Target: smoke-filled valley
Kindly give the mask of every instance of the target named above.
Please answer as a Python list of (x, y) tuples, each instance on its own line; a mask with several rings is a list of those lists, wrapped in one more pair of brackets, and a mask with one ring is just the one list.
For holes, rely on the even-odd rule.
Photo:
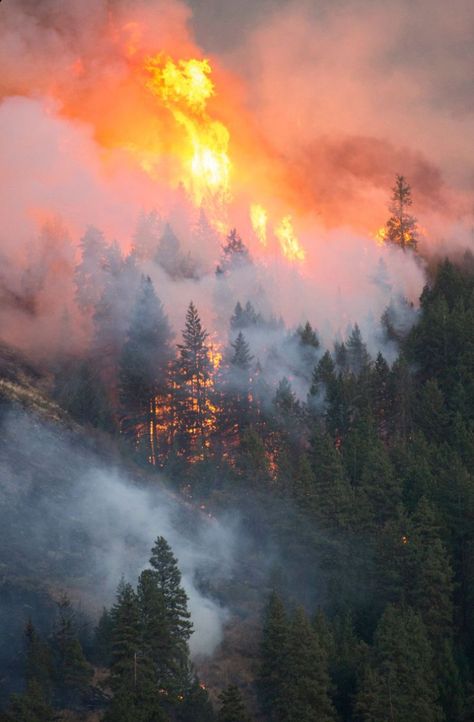
[(472, 204), (473, 49), (474, 11), (469, 1), (390, 0), (377, 6), (367, 0), (217, 3), (213, 0), (101, 0), (94, 3), (54, 0), (3, 0), (0, 9), (0, 722), (313, 722), (468, 722), (474, 718), (474, 248)]

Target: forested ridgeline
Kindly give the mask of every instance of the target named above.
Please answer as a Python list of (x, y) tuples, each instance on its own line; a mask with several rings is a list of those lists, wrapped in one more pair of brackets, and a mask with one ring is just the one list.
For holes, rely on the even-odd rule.
[[(130, 269), (130, 261), (119, 260), (117, 275), (104, 271), (106, 289), (87, 311), (96, 334), (82, 359), (65, 354), (55, 362), (53, 396), (79, 423), (104, 430), (117, 438), (124, 455), (152, 471), (161, 485), (163, 473), (172, 489), (216, 516), (230, 510), (240, 514), (243, 532), (253, 543), (244, 545), (248, 564), (260, 564), (268, 549), (272, 550), (268, 573), (260, 587), (260, 653), (250, 653), (244, 681), (236, 669), (221, 682), (220, 720), (340, 720), (416, 722), (471, 720), (473, 703), (474, 588), (474, 261), (468, 253), (458, 264), (446, 260), (432, 269), (415, 326), (407, 330), (390, 306), (382, 320), (382, 346), (392, 355), (371, 357), (357, 325), (331, 349), (324, 349), (310, 322), (290, 332), (242, 299), (229, 322), (229, 343), (219, 345), (209, 337), (195, 305), (190, 302), (181, 339), (175, 337), (149, 277), (137, 275), (127, 326), (117, 335), (116, 306), (103, 300)], [(121, 583), (114, 607), (101, 618), (94, 641), (85, 649), (70, 641), (67, 654), (72, 665), (71, 682), (57, 681), (68, 667), (58, 652), (57, 629), (47, 641), (37, 641), (34, 616), (27, 628), (26, 691), (7, 706), (6, 720), (51, 720), (51, 709), (84, 704), (84, 689), (90, 690), (93, 668), (104, 670), (103, 696), (96, 702), (107, 720), (214, 719), (206, 690), (190, 666), (187, 643), (192, 629), (174, 557), (164, 541), (135, 587)], [(273, 388), (252, 349), (252, 333), (265, 333), (270, 328), (284, 334), (295, 359), (295, 374)], [(78, 276), (78, 292), (92, 304), (83, 262), (100, 237), (89, 234)], [(223, 282), (233, 263), (248, 263), (242, 242), (230, 237)], [(232, 587), (212, 590), (224, 604), (246, 594), (240, 579)], [(41, 670), (30, 671), (33, 645), (53, 662), (41, 663)], [(156, 567), (166, 558), (172, 570), (161, 576)], [(166, 597), (169, 579), (177, 596)]]

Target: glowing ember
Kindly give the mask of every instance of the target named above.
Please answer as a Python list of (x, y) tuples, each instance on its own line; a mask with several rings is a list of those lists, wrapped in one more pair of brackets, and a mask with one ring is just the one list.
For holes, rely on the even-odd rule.
[(288, 215), (284, 217), (275, 230), (275, 234), (279, 241), (283, 253), (286, 258), (291, 261), (304, 261), (306, 254), (305, 250), (301, 245), (293, 229), (291, 216)]
[(381, 246), (385, 245), (385, 244), (387, 240), (387, 231), (385, 227), (380, 227), (376, 232), (373, 237), (374, 237), (377, 244), (377, 245)]
[(172, 114), (177, 123), (184, 129), (187, 141), (180, 146), (184, 155), (181, 182), (192, 195), (197, 205), (201, 205), (208, 197), (227, 200), (230, 195), (231, 162), (228, 154), (229, 132), (222, 123), (210, 117), (207, 112), (207, 101), (214, 95), (214, 86), (210, 78), (211, 68), (207, 60), (192, 59), (175, 62), (159, 54), (148, 59), (146, 69), (152, 77), (147, 83), (148, 89), (163, 101)]
[(250, 216), (253, 229), (257, 237), (263, 246), (267, 246), (267, 227), (268, 215), (266, 210), (260, 204), (252, 204), (250, 208)]
[(222, 354), (217, 347), (214, 345), (209, 348), (208, 355), (214, 370), (214, 372), (218, 370), (221, 364), (223, 358)]

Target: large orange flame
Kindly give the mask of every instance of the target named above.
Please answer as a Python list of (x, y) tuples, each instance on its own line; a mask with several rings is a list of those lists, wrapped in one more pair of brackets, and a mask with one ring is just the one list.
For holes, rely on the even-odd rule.
[(229, 132), (223, 123), (210, 117), (206, 110), (207, 102), (214, 93), (214, 85), (210, 78), (211, 68), (208, 60), (189, 59), (176, 62), (159, 54), (147, 59), (146, 70), (152, 75), (147, 84), (148, 89), (162, 100), (180, 126), (184, 129), (185, 133), (181, 147), (182, 173), (181, 182), (192, 195), (196, 204), (201, 205), (208, 196), (216, 197), (223, 202), (230, 197), (231, 163), (228, 152)]

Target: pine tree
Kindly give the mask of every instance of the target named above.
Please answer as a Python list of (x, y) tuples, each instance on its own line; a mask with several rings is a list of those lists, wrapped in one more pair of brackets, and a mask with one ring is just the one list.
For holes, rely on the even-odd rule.
[(389, 605), (381, 618), (375, 635), (373, 652), (356, 700), (357, 718), (364, 722), (441, 722), (442, 714), (438, 701), (438, 693), (433, 672), (433, 655), (424, 626), (419, 616), (410, 607), (400, 608)]
[(389, 457), (383, 445), (378, 439), (373, 438), (367, 440), (364, 456), (361, 460), (361, 471), (356, 491), (359, 525), (368, 529), (381, 528), (389, 519), (393, 517), (402, 497), (402, 489), (399, 481), (396, 477)]
[(368, 353), (367, 348), (363, 341), (359, 326), (356, 323), (349, 336), (346, 344), (347, 364), (350, 369), (356, 376), (360, 376), (363, 370), (367, 370), (370, 363), (370, 357)]
[(270, 475), (264, 441), (258, 430), (252, 426), (248, 426), (240, 435), (240, 447), (236, 465), (238, 473), (244, 487), (248, 489), (250, 484), (254, 491), (263, 489), (270, 479)]
[(45, 699), (49, 699), (51, 694), (52, 678), (52, 665), (51, 652), (48, 646), (38, 635), (30, 619), (25, 628), (26, 653), (25, 676), (27, 683), (36, 683), (42, 691)]
[(104, 289), (106, 275), (105, 268), (106, 244), (103, 233), (94, 227), (90, 226), (80, 241), (81, 256), (81, 260), (75, 270), (76, 298), (77, 303), (80, 309), (84, 311), (92, 311), (97, 304)]
[(55, 718), (55, 714), (52, 708), (47, 701), (40, 684), (35, 681), (27, 683), (26, 691), (22, 694), (16, 694), (12, 696), (4, 718), (0, 715), (0, 719), (5, 719), (5, 722), (50, 722)]
[(93, 360), (89, 358), (79, 359), (70, 359), (63, 363), (56, 373), (53, 393), (54, 397), (63, 409), (67, 411), (73, 418), (81, 424), (86, 424), (109, 431), (113, 431), (114, 423), (106, 388)]
[(409, 214), (409, 209), (412, 204), (411, 189), (403, 175), (397, 175), (395, 184), (389, 209), (391, 214), (386, 226), (386, 238), (389, 243), (400, 246), (403, 250), (412, 249), (416, 251), (417, 247), (418, 239), (417, 223), (416, 218)]
[(125, 434), (132, 436), (136, 447), (150, 463), (155, 464), (161, 460), (167, 449), (157, 430), (157, 422), (160, 417), (158, 398), (166, 396), (166, 388), (168, 368), (172, 355), (170, 343), (173, 336), (161, 303), (155, 293), (151, 278), (142, 278), (126, 341), (121, 354), (119, 371), (120, 385), (120, 399), (122, 411), (122, 428)]
[(158, 248), (155, 254), (155, 262), (159, 264), (173, 279), (179, 277), (179, 270), (181, 257), (180, 242), (169, 223), (166, 223)]
[(233, 355), (230, 361), (231, 365), (243, 371), (249, 371), (253, 357), (250, 353), (249, 347), (247, 341), (240, 330), (235, 340), (231, 345), (234, 351)]
[(289, 713), (285, 718), (290, 722), (335, 722), (336, 714), (329, 696), (330, 682), (327, 657), (322, 645), (318, 639), (301, 607), (296, 612), (290, 626), (288, 647), (287, 672), (284, 685), (287, 700), (290, 704)]
[(282, 601), (274, 591), (270, 597), (265, 613), (262, 636), (261, 657), (261, 665), (257, 681), (260, 706), (266, 718), (272, 722), (288, 719), (287, 715), (291, 701), (287, 696), (285, 688), (288, 669), (289, 637), (289, 627), (286, 613)]
[(324, 398), (327, 404), (333, 397), (336, 379), (335, 366), (330, 353), (327, 350), (314, 368), (310, 390), (310, 397), (317, 398)]
[(101, 378), (108, 389), (110, 398), (116, 407), (118, 404), (118, 376), (120, 355), (125, 342), (130, 324), (130, 318), (140, 283), (140, 275), (134, 261), (133, 256), (128, 256), (125, 260), (111, 252), (109, 259), (103, 291), (94, 309), (93, 318), (94, 329), (90, 352), (90, 356)]
[(185, 327), (183, 331), (183, 343), (178, 345), (179, 353), (178, 365), (179, 403), (179, 416), (184, 444), (188, 446), (199, 445), (203, 448), (214, 422), (212, 409), (210, 407), (210, 399), (212, 392), (212, 366), (209, 354), (209, 347), (206, 343), (209, 335), (202, 325), (197, 309), (191, 301), (187, 311)]
[(329, 529), (348, 528), (354, 501), (351, 487), (346, 476), (340, 452), (335, 447), (330, 437), (320, 429), (316, 428), (310, 440), (310, 460), (314, 476), (314, 505), (313, 512), (320, 525)]
[(317, 349), (320, 347), (320, 342), (316, 331), (312, 327), (308, 320), (304, 326), (298, 327), (297, 331), (297, 335), (300, 341), (303, 346), (308, 346)]
[(220, 273), (236, 269), (251, 262), (250, 255), (248, 249), (237, 232), (237, 231), (234, 227), (229, 233), (226, 239), (226, 243), (222, 247), (223, 255), (221, 263), (217, 268), (217, 272)]
[(137, 596), (130, 584), (122, 580), (118, 586), (115, 604), (111, 608), (110, 615), (112, 623), (112, 648), (111, 679), (112, 689), (117, 693), (127, 692), (132, 694), (136, 686), (138, 665), (140, 661), (141, 643), (140, 614)]
[(232, 330), (240, 330), (263, 324), (263, 320), (260, 314), (256, 312), (251, 302), (248, 300), (243, 308), (241, 303), (237, 302), (232, 316), (230, 320), (230, 325)]
[(154, 210), (147, 213), (142, 212), (139, 217), (136, 229), (133, 236), (133, 248), (132, 252), (135, 258), (141, 261), (146, 261), (152, 259), (156, 253), (159, 245), (162, 225), (162, 221), (158, 213)]
[(216, 722), (250, 722), (250, 718), (247, 714), (246, 710), (239, 688), (234, 685), (229, 685), (219, 696), (219, 700), (221, 705)]
[(299, 349), (306, 374), (309, 374), (314, 368), (317, 358), (320, 346), (320, 342), (316, 332), (312, 327), (308, 320), (304, 326), (299, 326), (296, 332), (296, 338), (298, 342)]
[(159, 587), (155, 576), (152, 570), (146, 568), (139, 576), (137, 588), (137, 597), (140, 621), (140, 643), (139, 658), (135, 664), (139, 664), (140, 685), (141, 689), (150, 687), (165, 690), (167, 697), (170, 691), (173, 675), (168, 668), (167, 662), (170, 652), (171, 643), (168, 626), (167, 613), (163, 594)]
[(137, 595), (131, 585), (122, 580), (117, 591), (117, 599), (111, 610), (112, 627), (112, 640), (111, 686), (114, 693), (112, 702), (105, 715), (104, 722), (166, 722), (168, 718), (163, 709), (148, 640), (144, 636), (145, 628), (142, 609)]
[(295, 432), (301, 416), (301, 410), (299, 402), (294, 393), (290, 383), (285, 376), (279, 383), (274, 396), (273, 403), (275, 411), (275, 417), (279, 426), (284, 429), (292, 427), (293, 434)]
[(408, 598), (413, 607), (420, 613), (435, 651), (439, 652), (444, 642), (452, 639), (453, 625), (453, 572), (448, 555), (440, 536), (440, 526), (433, 506), (426, 497), (422, 497), (412, 517), (412, 534), (408, 541), (412, 555), (412, 575), (408, 594)]
[(94, 632), (94, 641), (93, 646), (95, 663), (104, 667), (109, 667), (112, 659), (112, 643), (114, 624), (111, 613), (104, 607)]
[(443, 392), (442, 392), (436, 379), (429, 379), (423, 386), (417, 402), (414, 416), (417, 422), (417, 426), (422, 430), (428, 440), (440, 443), (446, 438), (451, 421), (450, 415), (446, 408), (446, 401)]
[(249, 346), (243, 334), (240, 330), (235, 340), (231, 344), (231, 348), (226, 355), (228, 362), (223, 364), (220, 371), (220, 386), (225, 398), (221, 414), (220, 425), (221, 430), (229, 435), (231, 439), (245, 428), (250, 422), (250, 383), (251, 365), (253, 358), (250, 352)]
[(65, 706), (77, 704), (80, 700), (90, 683), (92, 676), (92, 668), (85, 658), (77, 633), (75, 622), (75, 615), (71, 603), (64, 595), (58, 603), (58, 615), (52, 639), (55, 687), (59, 703)]
[[(156, 591), (153, 603), (161, 605), (162, 611), (154, 612), (155, 619), (151, 622), (155, 626), (148, 635), (147, 644), (150, 645), (152, 657), (158, 672), (160, 686), (169, 690), (170, 694), (179, 694), (184, 685), (189, 666), (189, 657), (188, 640), (192, 633), (192, 624), (187, 606), (187, 596), (181, 585), (181, 576), (176, 559), (167, 541), (162, 537), (158, 537), (152, 549), (150, 560), (151, 570), (147, 571), (149, 583)], [(158, 630), (157, 619), (161, 615), (162, 621)]]
[(413, 392), (413, 379), (406, 359), (401, 355), (394, 364), (391, 373), (391, 395), (393, 400), (391, 426), (391, 432), (402, 441), (406, 443), (411, 435), (413, 430), (413, 407), (414, 403)]
[(329, 656), (329, 666), (334, 692), (334, 705), (341, 719), (353, 719), (353, 703), (357, 688), (357, 681), (361, 671), (364, 667), (366, 652), (366, 645), (360, 641), (355, 631), (351, 613), (346, 611), (337, 615), (332, 621), (330, 630), (332, 645), (332, 652)]
[(211, 701), (210, 702), (209, 694), (204, 684), (201, 684), (194, 673), (184, 695), (184, 698), (178, 708), (178, 718), (179, 722), (216, 722), (216, 718)]
[(388, 438), (390, 429), (389, 424), (391, 413), (392, 403), (390, 381), (390, 370), (387, 362), (381, 353), (379, 352), (372, 370), (371, 377), (371, 382), (372, 412), (379, 438), (386, 442)]

